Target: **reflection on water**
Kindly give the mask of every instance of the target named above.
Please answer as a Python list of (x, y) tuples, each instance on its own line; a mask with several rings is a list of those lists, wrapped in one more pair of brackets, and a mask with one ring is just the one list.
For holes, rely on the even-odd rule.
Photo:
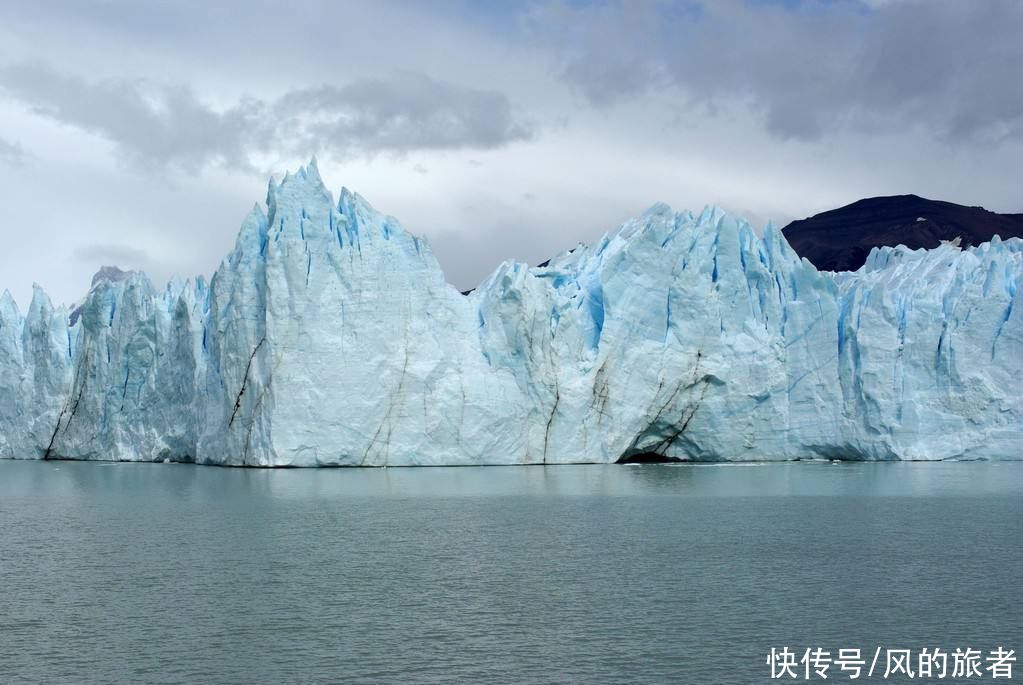
[(126, 497), (148, 496), (148, 487), (157, 486), (167, 495), (204, 500), (230, 488), (232, 493), (266, 497), (334, 498), (339, 497), (490, 497), (520, 495), (571, 496), (632, 496), (655, 495), (711, 497), (764, 496), (944, 496), (1023, 492), (1023, 462), (796, 462), (772, 463), (526, 466), (290, 469), (260, 469), (205, 467), (183, 464), (160, 464), (0, 461), (0, 496), (16, 496), (25, 492), (43, 492), (53, 496), (70, 496), (98, 488), (118, 490)]

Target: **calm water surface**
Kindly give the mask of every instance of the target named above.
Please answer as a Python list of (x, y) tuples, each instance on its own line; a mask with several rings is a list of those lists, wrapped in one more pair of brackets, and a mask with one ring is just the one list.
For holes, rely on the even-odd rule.
[(1023, 463), (849, 464), (798, 463), (744, 466), (595, 466), (428, 469), (241, 470), (178, 465), (0, 462), (0, 682), (366, 682), (588, 682), (771, 683), (764, 659), (772, 646), (843, 648), (970, 646), (988, 651), (1002, 644), (1023, 653), (1023, 611), (1019, 602), (1023, 568)]

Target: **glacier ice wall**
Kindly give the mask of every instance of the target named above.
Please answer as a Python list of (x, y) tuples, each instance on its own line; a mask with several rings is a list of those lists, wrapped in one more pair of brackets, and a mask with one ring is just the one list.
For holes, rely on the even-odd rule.
[(761, 239), (747, 223), (712, 207), (695, 216), (658, 205), (595, 243), (558, 256), (541, 268), (508, 261), (467, 297), (448, 285), (428, 245), (345, 189), (335, 204), (313, 164), (269, 187), (265, 209), (256, 205), (211, 281), (175, 282), (160, 292), (140, 273), (115, 281), (99, 279), (72, 318), (37, 289), (24, 316), (7, 293), (0, 300), (0, 457), (194, 461), (202, 463), (273, 466), (568, 463), (658, 457), (687, 460), (1020, 458), (1023, 441), (1023, 324), (1017, 284), (1023, 270), (1023, 240), (997, 240), (965, 251), (949, 244), (930, 251), (881, 247), (857, 273), (822, 273), (795, 255), (779, 231), (769, 226)]

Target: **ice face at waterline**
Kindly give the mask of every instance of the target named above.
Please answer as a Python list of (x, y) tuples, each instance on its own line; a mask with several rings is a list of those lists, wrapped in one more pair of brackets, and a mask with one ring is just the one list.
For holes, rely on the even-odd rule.
[(97, 280), (73, 318), (37, 288), (25, 315), (7, 293), (0, 300), (0, 457), (192, 461), (267, 466), (567, 463), (647, 458), (726, 460), (811, 458), (882, 459), (1019, 458), (1023, 435), (1023, 314), (1016, 285), (1023, 270), (1023, 240), (995, 240), (965, 251), (948, 244), (933, 250), (877, 249), (858, 272), (831, 274), (797, 258), (780, 232), (769, 226), (760, 239), (746, 222), (709, 207), (697, 216), (658, 205), (591, 245), (558, 256), (541, 268), (508, 261), (467, 297), (448, 284), (426, 243), (346, 189), (335, 204), (313, 164), (270, 185), (265, 209), (256, 205), (211, 281), (175, 282), (159, 291), (139, 272)]

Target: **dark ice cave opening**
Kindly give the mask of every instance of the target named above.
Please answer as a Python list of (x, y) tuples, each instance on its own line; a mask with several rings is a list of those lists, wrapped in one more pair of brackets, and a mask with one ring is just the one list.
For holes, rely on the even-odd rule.
[(638, 453), (625, 454), (616, 461), (617, 464), (644, 464), (675, 463), (682, 462), (685, 460), (675, 457), (671, 457), (652, 452), (640, 452)]

